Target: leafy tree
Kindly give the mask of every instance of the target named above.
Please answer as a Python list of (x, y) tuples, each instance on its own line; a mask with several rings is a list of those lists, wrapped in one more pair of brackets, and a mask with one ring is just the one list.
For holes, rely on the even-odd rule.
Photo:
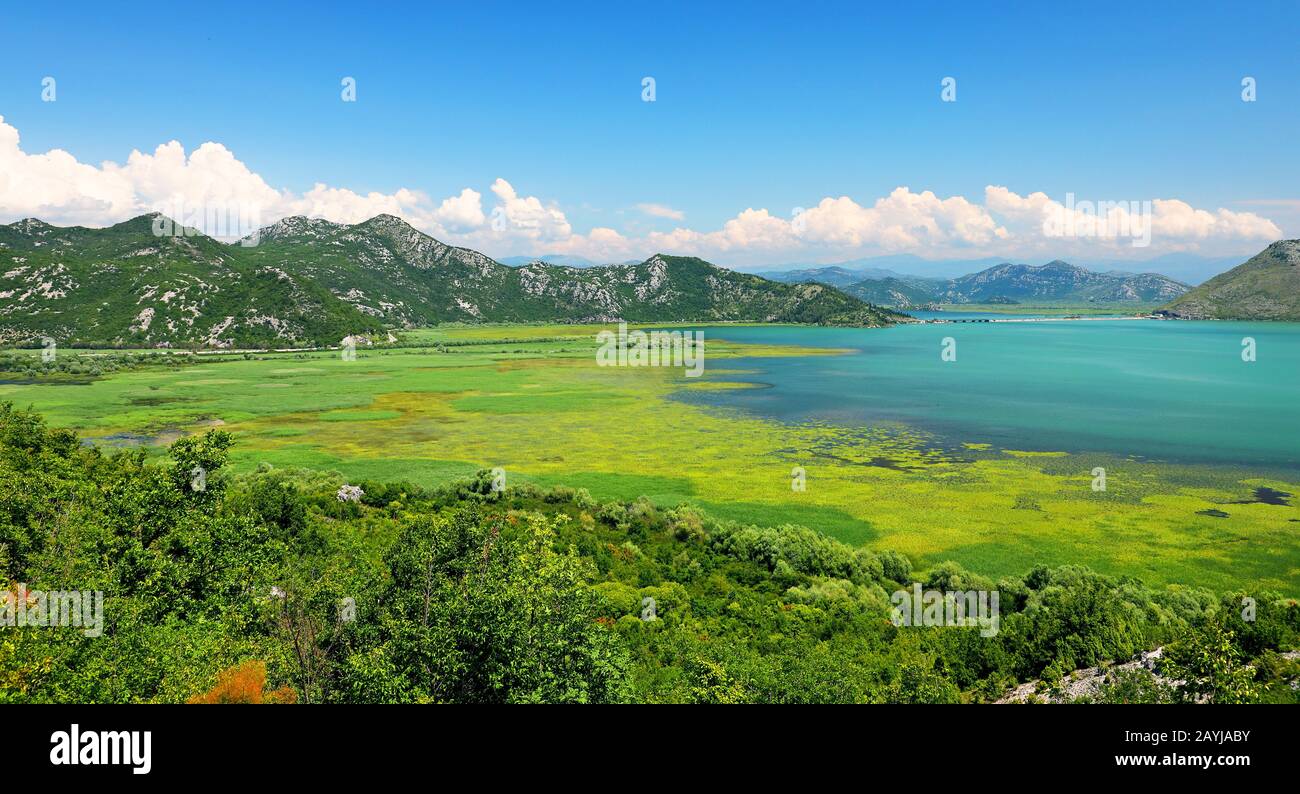
[(351, 671), (379, 670), (381, 682), (349, 682), (345, 687), (352, 692), (390, 691), (396, 678), (403, 700), (465, 702), (609, 702), (627, 699), (626, 656), (610, 630), (597, 623), (599, 599), (585, 582), (587, 568), (578, 556), (552, 549), (554, 519), (528, 515), (516, 538), (504, 532), (502, 521), (482, 519), (474, 509), (461, 509), (448, 515), (422, 516), (409, 522), (385, 559), (392, 579), (382, 598), (380, 651), (361, 651), (347, 665)]
[(1166, 648), (1163, 658), (1162, 672), (1168, 677), (1182, 681), (1177, 690), (1182, 700), (1192, 702), (1207, 701), (1220, 704), (1252, 703), (1260, 693), (1254, 681), (1254, 671), (1244, 661), (1232, 631), (1227, 629), (1218, 620), (1211, 620), (1191, 633), (1187, 638)]

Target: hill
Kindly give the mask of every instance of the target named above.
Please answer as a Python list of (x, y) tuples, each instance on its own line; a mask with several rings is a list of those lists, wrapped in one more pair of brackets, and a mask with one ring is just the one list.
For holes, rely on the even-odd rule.
[(901, 308), (912, 308), (924, 306), (934, 303), (938, 293), (937, 284), (920, 282), (914, 279), (907, 280), (891, 277), (880, 279), (869, 279), (860, 281), (843, 288), (845, 292), (873, 304)]
[(1249, 260), (1193, 289), (1167, 305), (1163, 311), (1171, 316), (1192, 319), (1235, 319), (1300, 321), (1300, 240), (1282, 240), (1274, 243)]
[(0, 227), (0, 343), (13, 343), (48, 336), (63, 344), (157, 347), (194, 346), (222, 347), (235, 341), (246, 346), (285, 345), (328, 339), (336, 341), (348, 333), (375, 330), (379, 325), (333, 295), (329, 289), (313, 280), (247, 259), (243, 250), (177, 225), (178, 234), (155, 235), (162, 216), (148, 215), (106, 228), (56, 227), (32, 218)]

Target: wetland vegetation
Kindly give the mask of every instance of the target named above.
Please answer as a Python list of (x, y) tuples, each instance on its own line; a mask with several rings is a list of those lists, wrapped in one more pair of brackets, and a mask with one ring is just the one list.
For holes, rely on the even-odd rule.
[[(1298, 478), (1278, 466), (1244, 467), (1145, 459), (1109, 452), (1018, 448), (913, 422), (798, 418), (728, 399), (772, 392), (777, 361), (846, 361), (862, 354), (833, 330), (817, 344), (791, 344), (779, 326), (706, 326), (707, 369), (701, 379), (669, 367), (596, 367), (597, 326), (454, 326), (408, 332), (391, 346), (360, 347), (351, 361), (335, 350), (162, 356), (61, 349), (58, 367), (39, 364), (40, 350), (9, 352), (0, 402), (7, 402), (0, 476), (8, 493), (1, 561), (9, 581), (48, 586), (71, 567), (108, 592), (109, 644), (23, 629), (5, 635), (1, 700), (448, 700), (957, 702), (995, 700), (1018, 683), (1034, 680), (1045, 698), (1068, 672), (1170, 644), (1171, 675), (1218, 641), (1217, 667), (1192, 673), (1181, 690), (1149, 670), (1141, 683), (1119, 677), (1090, 698), (1277, 700), (1294, 699), (1297, 567)], [(995, 589), (1002, 594), (1001, 631), (993, 638), (944, 628), (901, 630), (890, 622), (889, 594), (911, 581), (943, 589)], [(513, 660), (582, 659), (566, 676), (538, 678), (485, 662), (484, 626)], [(155, 649), (125, 676), (107, 672), (124, 647)], [(203, 460), (212, 487), (195, 494), (182, 474)], [(433, 620), (408, 600), (430, 586), (439, 595)], [(1106, 491), (1089, 487), (1098, 465), (1112, 472)], [(1258, 605), (1260, 622), (1242, 622), (1242, 599)], [(522, 622), (513, 616), (542, 604), (546, 618)], [(795, 466), (807, 473), (803, 491), (791, 488)], [(655, 603), (656, 621), (643, 620), (644, 600)], [(345, 599), (356, 620), (338, 618)]]

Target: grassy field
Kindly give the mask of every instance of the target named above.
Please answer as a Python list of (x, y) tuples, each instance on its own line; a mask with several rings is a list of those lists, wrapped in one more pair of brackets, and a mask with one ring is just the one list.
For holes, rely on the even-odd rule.
[[(900, 426), (861, 428), (781, 424), (732, 412), (702, 408), (671, 399), (681, 389), (746, 388), (712, 379), (728, 373), (728, 358), (836, 354), (840, 351), (737, 344), (710, 338), (704, 378), (685, 379), (680, 369), (596, 367), (594, 326), (486, 326), (424, 330), (404, 336), (403, 347), (358, 350), (352, 362), (333, 352), (214, 356), (182, 368), (147, 367), (95, 379), (0, 383), (0, 399), (42, 410), (49, 420), (104, 445), (146, 445), (159, 453), (178, 436), (218, 425), (236, 434), (235, 467), (247, 471), (263, 463), (337, 470), (350, 479), (402, 479), (430, 485), (487, 467), (503, 466), (509, 480), (585, 487), (598, 497), (648, 497), (663, 506), (691, 500), (722, 517), (763, 524), (802, 523), (849, 542), (905, 552), (924, 565), (951, 559), (990, 576), (1024, 572), (1036, 565), (1082, 564), (1107, 573), (1131, 575), (1152, 583), (1269, 587), (1291, 595), (1300, 594), (1300, 508), (1249, 502), (1256, 486), (1300, 493), (1300, 483), (1255, 478), (1240, 471), (989, 448), (976, 439), (958, 453), (939, 449), (921, 430)], [(1094, 493), (1089, 472), (1097, 465), (1108, 467), (1108, 490)], [(807, 490), (791, 491), (791, 471), (797, 465), (807, 470)], [(94, 355), (87, 351), (60, 351), (60, 356)], [(1229, 504), (1227, 518), (1212, 513)]]

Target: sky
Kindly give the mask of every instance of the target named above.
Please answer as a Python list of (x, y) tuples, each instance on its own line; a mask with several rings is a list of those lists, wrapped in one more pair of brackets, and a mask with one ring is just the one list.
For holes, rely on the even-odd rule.
[(239, 3), (142, 6), (134, 13), (102, 3), (4, 3), (0, 33), (0, 223), (33, 216), (58, 224), (108, 225), (155, 209), (199, 226), (220, 211), (240, 221), (208, 230), (223, 237), (297, 213), (352, 224), (386, 211), (434, 236), (497, 256), (562, 253), (603, 261), (638, 260), (656, 252), (697, 255), (727, 266), (827, 263), (902, 252), (930, 258), (1141, 260), (1167, 254), (1250, 255), (1277, 238), (1300, 238), (1300, 3), (1102, 5), (891, 3), (609, 3), (483, 4)]

